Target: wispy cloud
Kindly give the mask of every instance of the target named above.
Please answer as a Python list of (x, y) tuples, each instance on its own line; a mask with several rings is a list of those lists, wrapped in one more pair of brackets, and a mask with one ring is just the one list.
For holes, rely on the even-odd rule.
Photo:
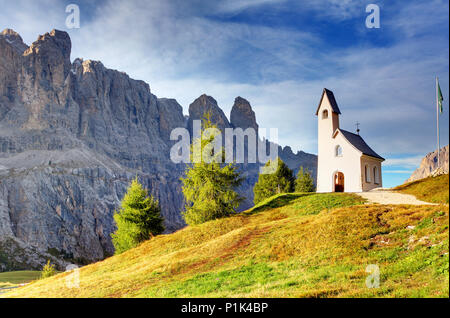
[(422, 155), (416, 155), (418, 156), (413, 156), (401, 158), (390, 158), (386, 160), (383, 164), (385, 166), (398, 166), (412, 168), (418, 168), (424, 156)]
[(399, 35), (408, 37), (421, 36), (429, 36), (438, 31), (445, 32), (446, 27), (448, 31), (448, 1), (444, 0), (433, 0), (429, 1), (411, 1), (406, 6), (403, 2), (396, 4), (398, 13), (390, 19), (386, 20), (386, 26), (397, 31)]
[(285, 2), (285, 0), (226, 0), (224, 1), (220, 1), (216, 9), (216, 12), (229, 13), (234, 13), (242, 11), (250, 8), (259, 7), (263, 5), (274, 4)]
[(305, 8), (305, 9), (313, 11), (317, 15), (324, 18), (340, 21), (346, 20), (352, 18), (356, 16), (360, 16), (365, 9), (365, 5), (361, 1), (355, 0), (311, 0), (309, 1), (303, 1), (297, 5)]
[(410, 174), (415, 170), (389, 170), (385, 169), (384, 168), (383, 173), (390, 174)]

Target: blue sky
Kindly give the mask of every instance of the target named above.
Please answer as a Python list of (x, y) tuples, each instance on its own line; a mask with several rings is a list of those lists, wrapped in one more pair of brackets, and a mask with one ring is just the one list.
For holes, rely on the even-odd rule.
[[(449, 77), (449, 5), (447, 0), (415, 1), (398, 1), (308, 0), (304, 1), (268, 0), (189, 1), (185, 0), (122, 1), (114, 0), (90, 1), (12, 1), (0, 0), (0, 29), (8, 27), (20, 33), (27, 44), (31, 44), (38, 36), (55, 28), (68, 31), (72, 39), (72, 60), (78, 57), (103, 61), (105, 66), (125, 72), (134, 78), (145, 80), (157, 96), (176, 98), (186, 113), (189, 105), (195, 98), (204, 93), (213, 96), (228, 116), (236, 95), (250, 100), (260, 127), (278, 127), (280, 144), (291, 146), (294, 151), (301, 150), (317, 154), (317, 123), (314, 114), (324, 86), (334, 92), (341, 111), (341, 127), (354, 132), (356, 121), (361, 123), (361, 134), (372, 148), (387, 159), (383, 166), (383, 179), (385, 187), (402, 183), (419, 164), (422, 157), (436, 148), (435, 76), (439, 76), (444, 99), (444, 112), (441, 116), (441, 145), (448, 145), (449, 123), (448, 107)], [(68, 30), (65, 25), (65, 6), (70, 3), (78, 4), (81, 11), (81, 28)], [(369, 2), (380, 6), (381, 26), (378, 30), (365, 28), (366, 6)]]

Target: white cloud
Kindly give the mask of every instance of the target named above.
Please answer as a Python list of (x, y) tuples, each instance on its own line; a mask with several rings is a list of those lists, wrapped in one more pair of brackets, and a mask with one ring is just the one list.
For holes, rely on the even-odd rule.
[(63, 29), (66, 16), (65, 7), (62, 2), (54, 0), (31, 1), (23, 0), (16, 0), (13, 2), (5, 0), (0, 0), (0, 31), (6, 28), (12, 28), (21, 35), (25, 43), (29, 45), (36, 40), (38, 35), (51, 31), (51, 29), (56, 28)]
[(415, 155), (417, 156), (413, 156), (401, 158), (389, 158), (382, 164), (385, 166), (401, 166), (407, 168), (418, 168), (424, 156), (425, 155)]
[(414, 172), (414, 170), (388, 170), (384, 169), (383, 172), (383, 173), (392, 174), (410, 174)]

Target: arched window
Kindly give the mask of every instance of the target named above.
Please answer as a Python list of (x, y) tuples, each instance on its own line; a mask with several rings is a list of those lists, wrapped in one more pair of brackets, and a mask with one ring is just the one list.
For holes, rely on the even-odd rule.
[(373, 170), (374, 182), (375, 184), (379, 184), (379, 175), (377, 166), (374, 166)]
[(324, 110), (322, 113), (322, 119), (327, 119), (328, 117), (328, 110)]
[(335, 156), (337, 157), (341, 157), (342, 155), (342, 149), (340, 145), (337, 145), (335, 148)]
[(366, 183), (370, 183), (371, 181), (370, 174), (370, 170), (368, 166), (369, 165), (365, 165), (365, 181)]

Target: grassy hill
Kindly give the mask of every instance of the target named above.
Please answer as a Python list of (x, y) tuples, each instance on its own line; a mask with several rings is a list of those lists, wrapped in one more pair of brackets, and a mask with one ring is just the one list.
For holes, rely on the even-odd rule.
[[(356, 194), (331, 194), (287, 194), (274, 196), (242, 214), (232, 217), (208, 222), (198, 226), (185, 228), (172, 234), (158, 236), (124, 253), (80, 269), (80, 288), (67, 288), (66, 283), (67, 273), (62, 273), (50, 278), (36, 281), (0, 296), (5, 297), (449, 297), (449, 243), (448, 231), (449, 219), (448, 206), (367, 205)], [(380, 288), (367, 288), (365, 282), (369, 274), (365, 268), (370, 264), (376, 264), (380, 270)]]
[(27, 283), (34, 280), (38, 279), (41, 275), (41, 271), (13, 271), (11, 272), (4, 272), (0, 273), (0, 288), (12, 287), (23, 283)]
[(435, 203), (449, 203), (449, 174), (445, 174), (439, 176), (426, 178), (407, 183), (393, 189), (404, 193), (415, 195), (418, 199), (425, 201)]

